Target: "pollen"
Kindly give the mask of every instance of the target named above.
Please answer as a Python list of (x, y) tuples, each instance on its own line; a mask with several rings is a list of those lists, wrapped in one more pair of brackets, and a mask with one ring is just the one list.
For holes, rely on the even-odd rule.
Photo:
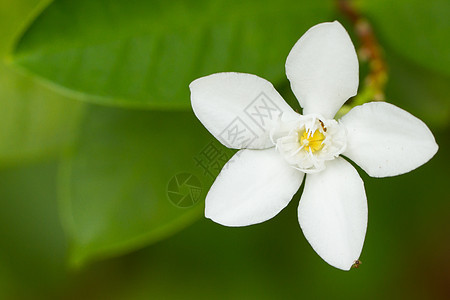
[(311, 132), (305, 130), (301, 136), (299, 141), (301, 146), (308, 152), (312, 152), (313, 153), (322, 149), (323, 147), (323, 142), (325, 138), (324, 134), (318, 130), (316, 130), (311, 135)]

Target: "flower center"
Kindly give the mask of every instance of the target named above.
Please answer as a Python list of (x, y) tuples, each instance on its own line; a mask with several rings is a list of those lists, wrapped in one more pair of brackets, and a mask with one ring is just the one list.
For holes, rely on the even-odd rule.
[(319, 172), (326, 167), (325, 162), (334, 159), (344, 152), (347, 143), (346, 130), (342, 124), (333, 119), (325, 119), (318, 115), (311, 114), (303, 116), (298, 114), (298, 117), (283, 121), (281, 121), (271, 134), (271, 138), (279, 152), (291, 166), (305, 173), (314, 173)]
[(319, 131), (320, 130), (315, 130), (313, 134), (311, 134), (311, 131), (307, 131), (305, 130), (301, 136), (299, 141), (301, 146), (303, 146), (306, 151), (311, 152), (313, 153), (322, 149), (323, 147), (323, 142), (325, 138), (324, 134)]

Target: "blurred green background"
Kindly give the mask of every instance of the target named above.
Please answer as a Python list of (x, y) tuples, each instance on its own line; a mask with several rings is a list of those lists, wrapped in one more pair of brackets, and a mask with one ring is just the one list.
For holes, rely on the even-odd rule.
[[(214, 177), (205, 173), (195, 160), (211, 142), (226, 157), (232, 153), (218, 144), (196, 119), (190, 108), (188, 83), (201, 76), (222, 71), (235, 71), (253, 73), (270, 80), (293, 107), (298, 108), (284, 73), (284, 62), (292, 46), (307, 29), (320, 22), (338, 20), (342, 22), (358, 46), (351, 24), (337, 8), (335, 1), (203, 0), (82, 0), (76, 1), (0, 0), (0, 152), (0, 299), (192, 299), (360, 299), (450, 299), (450, 198), (445, 189), (449, 184), (450, 150), (450, 2), (446, 0), (353, 1), (354, 8), (369, 20), (384, 52), (389, 72), (386, 94), (387, 101), (399, 106), (426, 122), (434, 134), (441, 149), (431, 161), (415, 171), (398, 177), (379, 179), (370, 178), (358, 169), (365, 182), (369, 206), (369, 224), (360, 268), (344, 272), (327, 265), (311, 248), (301, 233), (295, 214), (301, 189), (290, 205), (273, 220), (246, 228), (226, 228), (203, 218), (203, 199)], [(167, 190), (170, 179), (182, 172), (194, 174), (204, 187), (196, 205), (185, 208), (178, 207), (169, 201)], [(361, 82), (368, 67), (361, 64)]]

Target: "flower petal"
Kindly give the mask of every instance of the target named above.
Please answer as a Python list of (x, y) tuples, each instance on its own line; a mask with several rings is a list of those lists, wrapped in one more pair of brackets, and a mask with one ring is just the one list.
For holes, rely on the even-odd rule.
[(343, 154), (355, 162), (372, 177), (382, 177), (399, 175), (410, 171), (422, 165), (432, 158), (437, 151), (438, 147), (432, 133), (423, 122), (409, 113), (391, 104), (379, 102), (371, 102), (354, 108), (341, 119), (342, 123), (346, 126), (348, 132), (347, 143), (347, 149)]
[(209, 191), (206, 200), (205, 216), (220, 224), (228, 226), (245, 226), (262, 222), (272, 218), (282, 210), (289, 202), (298, 189), (304, 177), (303, 173), (289, 166), (275, 148), (261, 150), (242, 150), (236, 153), (224, 167)]
[(306, 238), (313, 248), (326, 262), (335, 267), (344, 270), (349, 270), (353, 264), (359, 257), (363, 246), (367, 223), (367, 202), (363, 183), (358, 173), (350, 163), (339, 157), (327, 163), (327, 168), (322, 172), (315, 174), (307, 174), (304, 191), (300, 201), (298, 211), (299, 223)]
[(272, 84), (266, 80), (255, 75), (240, 73), (218, 73), (197, 79), (190, 84), (192, 108), (197, 117), (203, 124), (221, 143), (230, 148), (240, 149), (244, 148), (261, 149), (273, 146), (269, 137), (270, 130), (283, 112), (295, 113), (274, 88)]
[(358, 61), (355, 49), (347, 32), (339, 22), (336, 21), (331, 23), (321, 23), (309, 29), (299, 40), (294, 46), (288, 56), (286, 63), (286, 72), (293, 91), (303, 109), (303, 114), (320, 114), (326, 118), (332, 118), (347, 99), (356, 95), (359, 81)]

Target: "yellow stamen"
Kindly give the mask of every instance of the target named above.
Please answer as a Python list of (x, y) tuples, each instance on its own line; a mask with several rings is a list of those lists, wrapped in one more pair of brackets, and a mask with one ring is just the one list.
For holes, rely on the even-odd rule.
[(301, 146), (303, 146), (305, 150), (309, 152), (311, 151), (312, 153), (319, 150), (323, 148), (323, 142), (325, 138), (324, 134), (322, 133), (318, 130), (316, 130), (312, 135), (307, 133), (309, 132), (308, 131), (304, 131), (300, 138), (300, 142)]

